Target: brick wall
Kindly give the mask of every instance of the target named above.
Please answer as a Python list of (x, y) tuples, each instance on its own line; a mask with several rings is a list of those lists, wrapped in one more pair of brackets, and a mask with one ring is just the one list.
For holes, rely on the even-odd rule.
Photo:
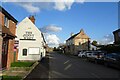
[[(2, 32), (2, 26), (0, 25), (0, 53), (1, 55), (2, 47), (2, 35), (1, 34), (2, 34), (1, 30)], [(2, 23), (2, 15), (0, 11), (0, 24), (3, 24)], [(1, 58), (0, 57), (0, 59), (1, 59)]]
[[(10, 39), (8, 45), (8, 49), (7, 62), (7, 69), (11, 68), (10, 67), (10, 65), (14, 60), (14, 41), (16, 40), (12, 39), (14, 40)], [(15, 23), (11, 20), (9, 20), (9, 29), (11, 32), (11, 33), (15, 34), (16, 30), (16, 23)], [(4, 25), (4, 17), (5, 15), (0, 12), (0, 23), (3, 27)], [(1, 50), (0, 49), (0, 51), (1, 51)]]
[(2, 13), (0, 11), (0, 70), (2, 67), (2, 34), (1, 36), (2, 32), (1, 33), (2, 30), (2, 25), (1, 27), (3, 20), (2, 22), (3, 17), (2, 19)]
[(0, 11), (0, 23), (3, 27), (4, 23), (4, 13), (3, 15)]
[(0, 70), (2, 67), (2, 62), (1, 64), (2, 58), (2, 54), (1, 56), (2, 52), (2, 37), (0, 35)]
[(14, 35), (16, 31), (16, 23), (15, 23), (11, 20), (9, 20), (9, 29)]
[(7, 66), (8, 70), (10, 68), (10, 64), (14, 61), (14, 40), (9, 40), (8, 49), (8, 53)]
[[(10, 64), (14, 61), (14, 44), (15, 40), (13, 39), (14, 40), (9, 40), (8, 49), (8, 55), (7, 66), (8, 70), (10, 68)], [(9, 20), (9, 29), (14, 35), (16, 31), (16, 23), (15, 23), (11, 20)]]
[(16, 49), (16, 58), (15, 60), (17, 63), (18, 59), (18, 49)]

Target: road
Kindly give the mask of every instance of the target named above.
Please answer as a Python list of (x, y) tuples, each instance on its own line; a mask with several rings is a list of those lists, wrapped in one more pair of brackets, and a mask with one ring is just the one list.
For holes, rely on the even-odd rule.
[(43, 60), (43, 63), (40, 62), (36, 68), (28, 75), (26, 79), (29, 78), (29, 79), (32, 78), (46, 78), (50, 80), (55, 79), (55, 80), (59, 79), (63, 79), (62, 80), (67, 78), (68, 79), (89, 79), (94, 80), (92, 79), (99, 80), (104, 80), (108, 79), (108, 80), (112, 79), (110, 80), (116, 80), (114, 79), (118, 80), (119, 77), (119, 80), (120, 80), (120, 71), (116, 69), (110, 68), (104, 66), (99, 64), (95, 64), (84, 60), (74, 56), (72, 57), (73, 56), (68, 56), (61, 54), (53, 52), (55, 53), (49, 53), (49, 58), (46, 59), (48, 60)]

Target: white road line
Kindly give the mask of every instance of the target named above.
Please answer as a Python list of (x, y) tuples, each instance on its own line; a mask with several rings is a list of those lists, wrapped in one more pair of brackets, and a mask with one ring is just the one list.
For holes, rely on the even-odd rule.
[(70, 64), (63, 69), (66, 70), (72, 66), (72, 64)]
[(68, 63), (69, 61), (68, 59), (65, 63), (64, 61), (64, 64)]
[(94, 73), (91, 73), (91, 75), (92, 75), (98, 79), (101, 80), (99, 76)]

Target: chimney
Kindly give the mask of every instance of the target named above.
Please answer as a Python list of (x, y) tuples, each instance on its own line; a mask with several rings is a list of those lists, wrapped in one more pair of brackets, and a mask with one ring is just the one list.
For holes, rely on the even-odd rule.
[(30, 16), (29, 18), (33, 23), (34, 24), (35, 24), (35, 20), (34, 16)]
[(73, 36), (74, 34), (72, 31), (70, 35)]
[(81, 28), (80, 33), (84, 34), (84, 30), (82, 29)]

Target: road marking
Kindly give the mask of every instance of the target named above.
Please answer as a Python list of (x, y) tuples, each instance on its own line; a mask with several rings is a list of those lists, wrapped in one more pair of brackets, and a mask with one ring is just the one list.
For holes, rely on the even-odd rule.
[(64, 70), (66, 70), (72, 66), (72, 64), (68, 64), (70, 65), (66, 66)]
[(70, 78), (68, 76), (59, 72), (55, 71), (50, 71), (49, 78), (49, 79), (52, 78)]
[(68, 59), (65, 63), (64, 61), (64, 64), (68, 63), (69, 61)]
[(50, 74), (51, 74), (49, 70), (49, 73), (48, 78), (50, 79), (51, 78)]
[(101, 80), (99, 76), (93, 73), (90, 74), (92, 75), (98, 79)]

